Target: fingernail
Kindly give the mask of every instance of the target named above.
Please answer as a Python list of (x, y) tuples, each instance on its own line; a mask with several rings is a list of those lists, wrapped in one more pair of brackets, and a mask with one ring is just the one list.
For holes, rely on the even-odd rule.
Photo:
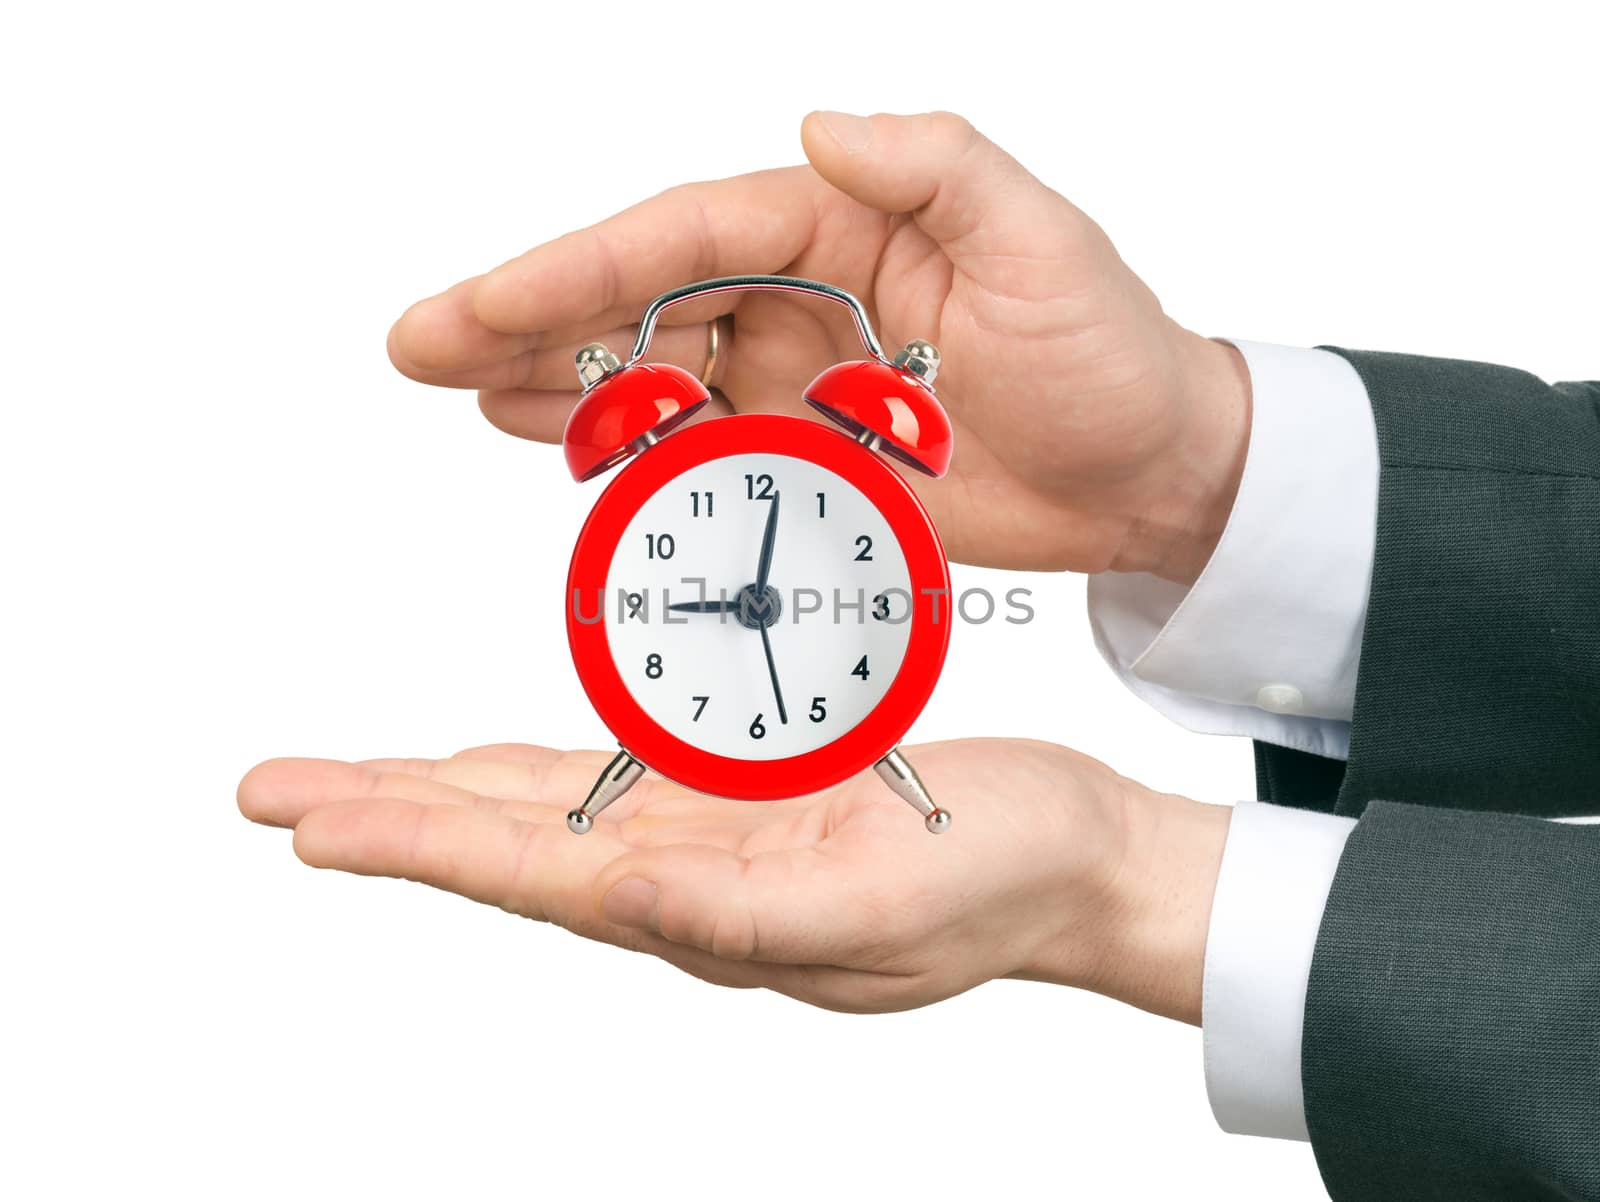
[(851, 153), (859, 152), (867, 147), (872, 138), (872, 126), (869, 119), (861, 116), (833, 111), (819, 112), (820, 121), (842, 148)]
[(629, 927), (652, 930), (658, 929), (658, 891), (655, 883), (636, 877), (628, 877), (615, 886), (605, 895), (602, 904), (602, 912), (609, 921)]

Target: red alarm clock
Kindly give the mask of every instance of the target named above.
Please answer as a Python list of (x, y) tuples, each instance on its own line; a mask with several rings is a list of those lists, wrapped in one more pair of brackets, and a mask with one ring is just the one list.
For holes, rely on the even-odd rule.
[[(949, 468), (952, 427), (932, 388), (940, 357), (931, 344), (913, 341), (892, 360), (883, 353), (860, 301), (832, 285), (779, 275), (714, 279), (667, 292), (647, 306), (628, 362), (593, 343), (576, 357), (584, 391), (564, 430), (563, 446), (572, 476), (583, 482), (633, 457), (600, 495), (577, 540), (567, 582), (567, 626), (574, 665), (593, 707), (622, 746), (567, 825), (579, 835), (648, 768), (697, 791), (759, 801), (797, 796), (833, 785), (870, 766), (923, 815), (929, 832), (947, 830), (950, 814), (935, 804), (896, 746), (930, 697), (945, 660), (953, 609), (947, 560), (935, 527), (915, 493), (881, 455), (937, 478)], [(806, 401), (839, 428), (781, 414), (736, 415), (683, 426), (710, 397), (700, 379), (675, 365), (641, 362), (662, 311), (691, 298), (746, 289), (780, 290), (820, 296), (848, 307), (869, 358), (830, 366), (803, 392)]]

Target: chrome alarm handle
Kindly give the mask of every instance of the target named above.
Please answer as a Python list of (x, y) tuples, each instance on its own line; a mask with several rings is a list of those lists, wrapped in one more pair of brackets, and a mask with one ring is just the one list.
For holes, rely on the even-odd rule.
[(777, 275), (747, 275), (716, 278), (683, 286), (659, 295), (647, 306), (641, 319), (637, 337), (626, 366), (637, 363), (647, 350), (660, 316), (667, 309), (692, 298), (738, 291), (777, 291), (818, 296), (846, 307), (850, 312), (863, 345), (871, 357), (886, 364), (894, 365), (884, 352), (871, 325), (866, 309), (854, 295), (830, 284), (802, 278)]

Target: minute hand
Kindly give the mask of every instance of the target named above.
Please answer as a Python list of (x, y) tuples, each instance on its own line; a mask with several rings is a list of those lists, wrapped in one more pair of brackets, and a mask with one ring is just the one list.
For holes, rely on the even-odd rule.
[(773, 492), (760, 550), (758, 565), (753, 591), (757, 599), (763, 599), (766, 591), (773, 553), (781, 493)]
[(780, 723), (787, 724), (787, 714), (773, 656), (768, 627), (766, 623), (762, 623), (759, 628), (761, 639), (779, 716)]

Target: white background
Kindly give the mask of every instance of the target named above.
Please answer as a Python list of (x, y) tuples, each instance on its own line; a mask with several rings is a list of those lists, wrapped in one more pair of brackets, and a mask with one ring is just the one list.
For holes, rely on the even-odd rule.
[[(385, 327), (408, 301), (676, 182), (798, 160), (798, 121), (809, 108), (960, 110), (1101, 222), (1179, 320), (1208, 333), (1483, 357), (1560, 378), (1595, 374), (1595, 81), (1586, 6), (1413, 6), (720, 4), (641, 5), (32, 5), (10, 9), (0, 32), (3, 247), (4, 825), (0, 1193), (8, 1197), (716, 1197), (1320, 1197), (1308, 1149), (1220, 1135), (1203, 1099), (1199, 1032), (1054, 987), (999, 983), (922, 1013), (860, 1019), (812, 1011), (773, 995), (717, 991), (665, 968), (415, 886), (311, 872), (294, 861), (286, 834), (249, 827), (233, 809), (236, 778), (274, 754), (437, 754), (492, 739), (604, 745), (569, 667), (558, 611), (569, 545), (598, 486), (574, 487), (553, 451), (492, 432), (466, 397), (405, 382), (383, 357)], [(1248, 747), (1181, 733), (1125, 695), (1093, 656), (1077, 577), (1036, 578), (1038, 623), (958, 629), (948, 671), (916, 736), (1019, 735), (1069, 742), (1154, 785), (1220, 801), (1252, 791)], [(956, 586), (1012, 587), (1017, 578), (958, 568)]]

